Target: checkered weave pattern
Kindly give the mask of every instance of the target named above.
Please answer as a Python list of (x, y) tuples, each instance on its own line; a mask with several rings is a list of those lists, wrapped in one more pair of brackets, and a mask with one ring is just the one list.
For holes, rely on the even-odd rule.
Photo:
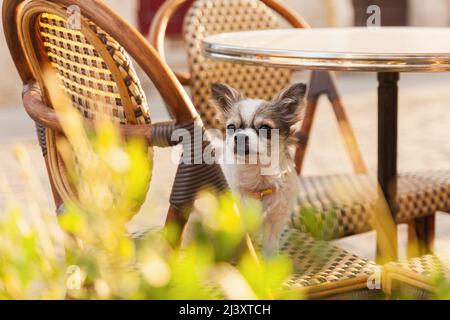
[[(95, 120), (102, 117), (106, 117), (121, 124), (132, 123), (144, 124), (150, 122), (150, 117), (147, 102), (134, 68), (131, 59), (121, 46), (110, 36), (90, 21), (89, 28), (98, 36), (103, 48), (97, 48), (89, 42), (81, 31), (68, 28), (66, 20), (56, 15), (44, 13), (40, 17), (39, 23), (41, 39), (47, 52), (50, 63), (56, 69), (63, 88), (70, 98), (74, 107), (86, 118)], [(127, 94), (131, 100), (133, 110), (129, 110), (134, 115), (131, 119), (126, 117), (127, 113), (114, 75), (102, 57), (99, 53), (100, 49), (110, 55), (115, 63), (117, 70), (113, 70), (123, 78), (128, 90)]]
[(274, 12), (260, 1), (254, 0), (196, 0), (191, 7), (184, 22), (184, 36), (188, 53), (188, 62), (192, 78), (190, 86), (192, 100), (207, 128), (223, 128), (223, 124), (218, 120), (216, 112), (210, 104), (210, 85), (215, 82), (226, 83), (241, 91), (249, 98), (270, 99), (290, 82), (291, 71), (285, 69), (248, 66), (230, 63), (213, 61), (204, 57), (202, 53), (202, 40), (208, 36), (225, 32), (242, 31), (262, 29), (274, 29), (279, 27), (278, 19)]
[[(304, 232), (311, 232), (311, 225), (320, 238), (330, 240), (371, 230), (371, 217), (380, 201), (376, 178), (366, 175), (334, 175), (330, 176), (304, 177), (300, 178), (300, 190), (298, 198), (298, 206), (294, 211), (291, 222), (294, 227)], [(424, 172), (420, 172), (400, 174), (398, 180), (398, 192), (397, 196), (399, 208), (396, 218), (396, 223), (403, 223), (412, 219), (433, 214), (437, 211), (443, 211), (450, 212), (450, 173), (442, 171)]]
[[(73, 107), (78, 110), (83, 117), (95, 121), (106, 119), (118, 124), (151, 124), (150, 115), (146, 99), (130, 57), (114, 38), (90, 21), (83, 17), (81, 28), (77, 29), (70, 28), (65, 18), (56, 14), (40, 13), (38, 21), (39, 39), (47, 54), (43, 58), (47, 60), (59, 79), (61, 91), (65, 93), (70, 100)], [(71, 182), (66, 181), (66, 175), (57, 173), (63, 181), (57, 188), (62, 197), (77, 197)], [(57, 148), (47, 148), (47, 138), (45, 133), (41, 128), (40, 136), (43, 152), (58, 153)], [(71, 155), (76, 165), (78, 162), (79, 154), (74, 149)], [(57, 167), (50, 170), (65, 170), (64, 163), (59, 162)], [(56, 155), (56, 159), (60, 159), (60, 155)], [(150, 157), (154, 154), (149, 150)], [(80, 170), (77, 164), (75, 170)], [(140, 206), (135, 206), (136, 212)], [(146, 187), (150, 186), (150, 179)]]
[(388, 268), (402, 271), (407, 273), (411, 273), (429, 280), (431, 283), (433, 278), (445, 279), (450, 282), (450, 259), (447, 257), (438, 257), (434, 255), (425, 255), (425, 256), (413, 258), (409, 260), (404, 260), (396, 262), (392, 262), (387, 265)]
[[(369, 295), (369, 291), (366, 287), (368, 278), (381, 269), (375, 263), (350, 253), (325, 241), (316, 239), (296, 229), (287, 226), (280, 237), (280, 252), (290, 258), (293, 266), (293, 272), (284, 282), (281, 291), (300, 290), (305, 290), (306, 297), (310, 299), (311, 295), (307, 292), (315, 292), (316, 297), (321, 297), (321, 298), (340, 295), (331, 290), (339, 288), (340, 294), (352, 296), (355, 294), (367, 299)], [(221, 299), (225, 298), (219, 286), (213, 283), (209, 283), (207, 287), (213, 293), (216, 298)], [(256, 247), (261, 248), (261, 238), (258, 237), (252, 241)], [(355, 289), (356, 286), (361, 289)]]
[(450, 212), (450, 171), (438, 170), (434, 171), (425, 171), (409, 173), (405, 174), (400, 182), (398, 198), (400, 209), (397, 215), (397, 220), (399, 223), (408, 221), (412, 218), (425, 216), (438, 211)]
[(443, 256), (425, 255), (425, 256), (389, 263), (383, 266), (383, 289), (387, 295), (403, 298), (414, 299), (430, 299), (445, 298), (445, 290), (439, 290), (450, 286), (450, 256)]
[(322, 284), (342, 281), (361, 277), (365, 279), (370, 275), (374, 273), (377, 268), (375, 263), (359, 257), (331, 244), (327, 241), (317, 240), (306, 234), (291, 228), (286, 228), (282, 235), (280, 242), (280, 250), (289, 256), (292, 260), (294, 268), (294, 274), (287, 280), (286, 285), (290, 288), (310, 287)]

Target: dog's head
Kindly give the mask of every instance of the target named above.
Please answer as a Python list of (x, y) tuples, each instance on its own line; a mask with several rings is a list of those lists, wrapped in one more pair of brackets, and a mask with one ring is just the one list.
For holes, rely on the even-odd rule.
[(296, 83), (286, 88), (274, 97), (271, 101), (248, 99), (241, 93), (228, 85), (222, 84), (212, 84), (212, 91), (213, 104), (219, 109), (222, 116), (222, 120), (226, 128), (226, 140), (227, 146), (233, 149), (236, 156), (242, 156), (257, 155), (261, 157), (271, 157), (272, 153), (273, 139), (277, 139), (277, 143), (280, 150), (286, 150), (296, 142), (293, 127), (301, 120), (301, 116), (303, 109), (303, 102), (306, 90), (306, 85), (301, 83)]

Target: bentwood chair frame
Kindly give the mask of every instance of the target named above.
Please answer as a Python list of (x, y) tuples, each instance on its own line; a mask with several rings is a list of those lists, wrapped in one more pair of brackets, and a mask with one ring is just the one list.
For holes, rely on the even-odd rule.
[[(60, 35), (64, 36), (59, 50), (66, 53), (71, 50), (64, 47), (63, 41), (69, 42), (75, 50), (71, 57), (83, 71), (77, 55), (81, 44), (87, 44), (96, 60), (102, 59), (102, 67), (112, 73), (110, 77), (116, 84), (120, 100), (123, 104), (125, 116), (121, 119), (119, 127), (124, 137), (141, 137), (151, 146), (170, 147), (177, 143), (170, 140), (173, 130), (180, 128), (192, 131), (204, 128), (189, 98), (175, 76), (147, 41), (100, 0), (4, 0), (3, 5), (3, 20), (6, 39), (24, 86), (23, 101), (26, 111), (37, 124), (38, 134), (52, 187), (56, 206), (60, 207), (67, 200), (76, 197), (66, 176), (64, 165), (57, 152), (55, 138), (64, 132), (56, 110), (58, 101), (51, 99), (50, 90), (59, 91), (65, 85), (63, 81), (64, 75), (59, 74), (60, 83), (47, 80), (47, 72), (55, 72), (60, 65), (51, 64), (49, 59), (51, 50), (46, 50), (44, 43)], [(380, 293), (367, 290), (366, 282), (374, 270), (374, 263), (351, 254), (324, 241), (318, 241), (294, 229), (290, 229), (283, 233), (282, 248), (293, 256), (301, 273), (293, 276), (287, 284), (289, 288), (303, 291), (312, 298), (354, 294), (358, 297), (366, 297)], [(180, 162), (172, 191), (168, 220), (184, 225), (198, 189), (207, 186), (223, 192), (228, 187), (219, 166), (204, 163), (190, 165)], [(139, 83), (133, 78), (131, 61), (125, 53), (129, 53), (151, 79), (162, 96), (173, 118), (174, 122), (152, 123), (148, 114), (142, 122), (143, 113), (133, 108), (144, 103), (143, 98), (133, 93)], [(67, 26), (67, 8), (75, 4), (81, 12), (81, 29), (74, 35)], [(94, 126), (96, 118), (82, 112), (86, 126)], [(321, 260), (316, 262), (311, 251), (325, 252)], [(120, 53), (119, 63), (113, 59)], [(86, 74), (80, 74), (81, 78), (87, 79)], [(86, 42), (80, 41), (81, 37), (85, 37)], [(185, 141), (189, 146), (193, 141)], [(42, 32), (48, 33), (43, 38)], [(90, 79), (95, 82), (100, 79)]]
[[(185, 128), (191, 132), (202, 125), (197, 113), (185, 91), (169, 68), (160, 58), (158, 54), (138, 32), (100, 0), (34, 0), (30, 1), (16, 0), (4, 0), (3, 5), (3, 25), (7, 43), (24, 86), (23, 101), (27, 113), (37, 123), (38, 135), (49, 176), (56, 207), (59, 209), (67, 199), (76, 199), (76, 195), (72, 189), (66, 175), (65, 169), (56, 147), (56, 136), (63, 134), (62, 127), (57, 114), (51, 104), (49, 92), (56, 89), (51, 82), (44, 79), (44, 72), (57, 72), (51, 65), (45, 48), (39, 34), (39, 20), (42, 13), (51, 14), (60, 17), (67, 17), (67, 8), (75, 4), (82, 14), (81, 18), (81, 33), (97, 52), (98, 56), (110, 72), (124, 107), (125, 120), (119, 125), (120, 132), (126, 137), (141, 137), (151, 146), (171, 147), (179, 143), (171, 141), (171, 134), (177, 128)], [(196, 195), (201, 187), (207, 186), (220, 191), (226, 189), (227, 185), (219, 165), (188, 165), (180, 163), (173, 187), (167, 221), (174, 222), (184, 226)], [(140, 97), (133, 97), (131, 92), (136, 89), (129, 86), (135, 84), (130, 69), (131, 59), (121, 66), (113, 59), (111, 51), (120, 44), (127, 53), (131, 55), (153, 82), (163, 99), (174, 121), (151, 124), (149, 116), (145, 121), (138, 121), (132, 99), (140, 100)], [(95, 125), (95, 119), (85, 119), (87, 126)], [(128, 59), (126, 54), (121, 58)]]
[[(347, 152), (351, 159), (355, 174), (367, 174), (367, 168), (365, 164), (352, 128), (350, 124), (336, 87), (332, 74), (328, 72), (312, 72), (310, 82), (310, 88), (308, 93), (306, 109), (302, 126), (299, 134), (300, 140), (296, 155), (296, 166), (299, 174), (301, 173), (303, 162), (317, 107), (318, 101), (321, 95), (325, 94), (332, 105)], [(399, 182), (405, 192), (400, 195), (405, 214), (399, 221), (409, 223), (409, 231), (410, 255), (414, 256), (424, 254), (432, 251), (434, 239), (434, 213), (429, 215), (433, 209), (424, 209), (428, 214), (423, 217), (410, 217), (412, 211), (418, 211), (409, 204), (416, 195), (421, 195), (415, 202), (420, 203), (427, 201), (422, 195), (429, 192), (426, 188), (418, 189), (411, 193), (412, 189), (419, 185), (429, 185), (439, 181), (434, 189), (442, 191), (430, 191), (440, 194), (431, 201), (439, 201), (439, 206), (433, 206), (434, 209), (443, 207), (443, 200), (435, 200), (439, 197), (450, 197), (450, 192), (445, 196), (441, 195), (446, 193), (440, 189), (446, 188), (446, 184), (435, 178), (435, 174), (421, 173), (413, 173), (400, 176)], [(167, 26), (170, 20), (179, 9), (187, 4), (190, 0), (169, 0), (164, 3), (155, 16), (150, 31), (149, 39), (164, 61), (166, 61), (164, 47)], [(310, 28), (308, 24), (300, 15), (293, 11), (277, 0), (258, 0), (276, 13), (294, 28)], [(174, 71), (180, 82), (184, 85), (193, 87), (193, 82), (196, 81), (189, 72), (180, 72)], [(350, 209), (347, 214), (353, 214), (354, 209)], [(195, 31), (191, 31), (190, 35), (194, 35)], [(365, 227), (359, 231), (367, 231)], [(343, 235), (354, 234), (344, 232)], [(359, 193), (363, 191), (355, 190)], [(348, 226), (343, 226), (344, 230)], [(448, 206), (450, 201), (447, 201)]]

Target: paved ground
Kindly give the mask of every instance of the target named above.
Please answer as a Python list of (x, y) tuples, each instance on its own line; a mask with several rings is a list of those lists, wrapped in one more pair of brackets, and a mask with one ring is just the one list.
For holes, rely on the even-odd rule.
[[(410, 170), (436, 168), (450, 169), (450, 102), (450, 75), (416, 74), (418, 75), (402, 75), (400, 85), (399, 169), (405, 171)], [(7, 179), (10, 191), (0, 188), (0, 209), (10, 195), (22, 202), (25, 198), (27, 185), (11, 150), (14, 145), (21, 144), (29, 151), (33, 166), (42, 184), (43, 191), (51, 203), (45, 169), (34, 134), (34, 126), (19, 106), (0, 106), (0, 175)], [(370, 74), (338, 74), (338, 84), (342, 94), (342, 98), (359, 140), (363, 154), (371, 172), (375, 172), (376, 166), (376, 85), (375, 76)], [(319, 174), (351, 172), (351, 167), (338, 137), (337, 126), (328, 102), (321, 100), (305, 165), (305, 174)], [(153, 180), (150, 194), (142, 212), (132, 223), (133, 228), (139, 228), (150, 225), (160, 225), (164, 220), (169, 192), (169, 182), (174, 177), (175, 165), (170, 162), (171, 153), (166, 150), (157, 149)], [(368, 258), (373, 258), (375, 245), (373, 232), (337, 241), (343, 246)], [(447, 250), (450, 240), (450, 215), (438, 214), (437, 248), (441, 251)], [(163, 120), (167, 118), (163, 103), (149, 84), (145, 84), (151, 103), (154, 120)], [(400, 238), (403, 243), (406, 238), (405, 227), (401, 226)], [(307, 79), (307, 73), (299, 74), (299, 79)]]

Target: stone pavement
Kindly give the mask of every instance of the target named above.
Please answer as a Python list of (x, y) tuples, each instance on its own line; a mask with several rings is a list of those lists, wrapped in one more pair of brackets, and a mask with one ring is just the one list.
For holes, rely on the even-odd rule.
[[(401, 171), (435, 168), (450, 169), (450, 89), (450, 75), (429, 74), (401, 75), (400, 90), (399, 167)], [(32, 164), (41, 182), (50, 204), (51, 199), (45, 169), (39, 147), (34, 136), (34, 126), (20, 106), (0, 108), (0, 180), (2, 174), (8, 182), (11, 192), (0, 189), (0, 209), (5, 203), (7, 197), (13, 195), (21, 204), (25, 198), (27, 184), (11, 150), (14, 145), (21, 144), (27, 149), (32, 160)], [(356, 133), (368, 166), (373, 173), (376, 169), (376, 87), (375, 74), (339, 74), (337, 79), (344, 103)], [(331, 109), (327, 101), (322, 100), (319, 107), (305, 164), (305, 174), (321, 174), (351, 172), (351, 167), (338, 136), (337, 126)], [(153, 180), (148, 199), (142, 211), (131, 224), (133, 229), (148, 226), (161, 225), (164, 221), (170, 189), (176, 166), (170, 160), (172, 151), (157, 149)], [(337, 242), (346, 248), (369, 258), (374, 258), (375, 236), (371, 233), (346, 238)], [(437, 250), (447, 250), (450, 240), (450, 215), (439, 213), (437, 221)], [(144, 84), (148, 94), (154, 120), (163, 120), (168, 118), (163, 103), (149, 83)], [(403, 244), (406, 237), (406, 226), (400, 226), (400, 239)], [(307, 80), (307, 74), (303, 73), (296, 78)]]

